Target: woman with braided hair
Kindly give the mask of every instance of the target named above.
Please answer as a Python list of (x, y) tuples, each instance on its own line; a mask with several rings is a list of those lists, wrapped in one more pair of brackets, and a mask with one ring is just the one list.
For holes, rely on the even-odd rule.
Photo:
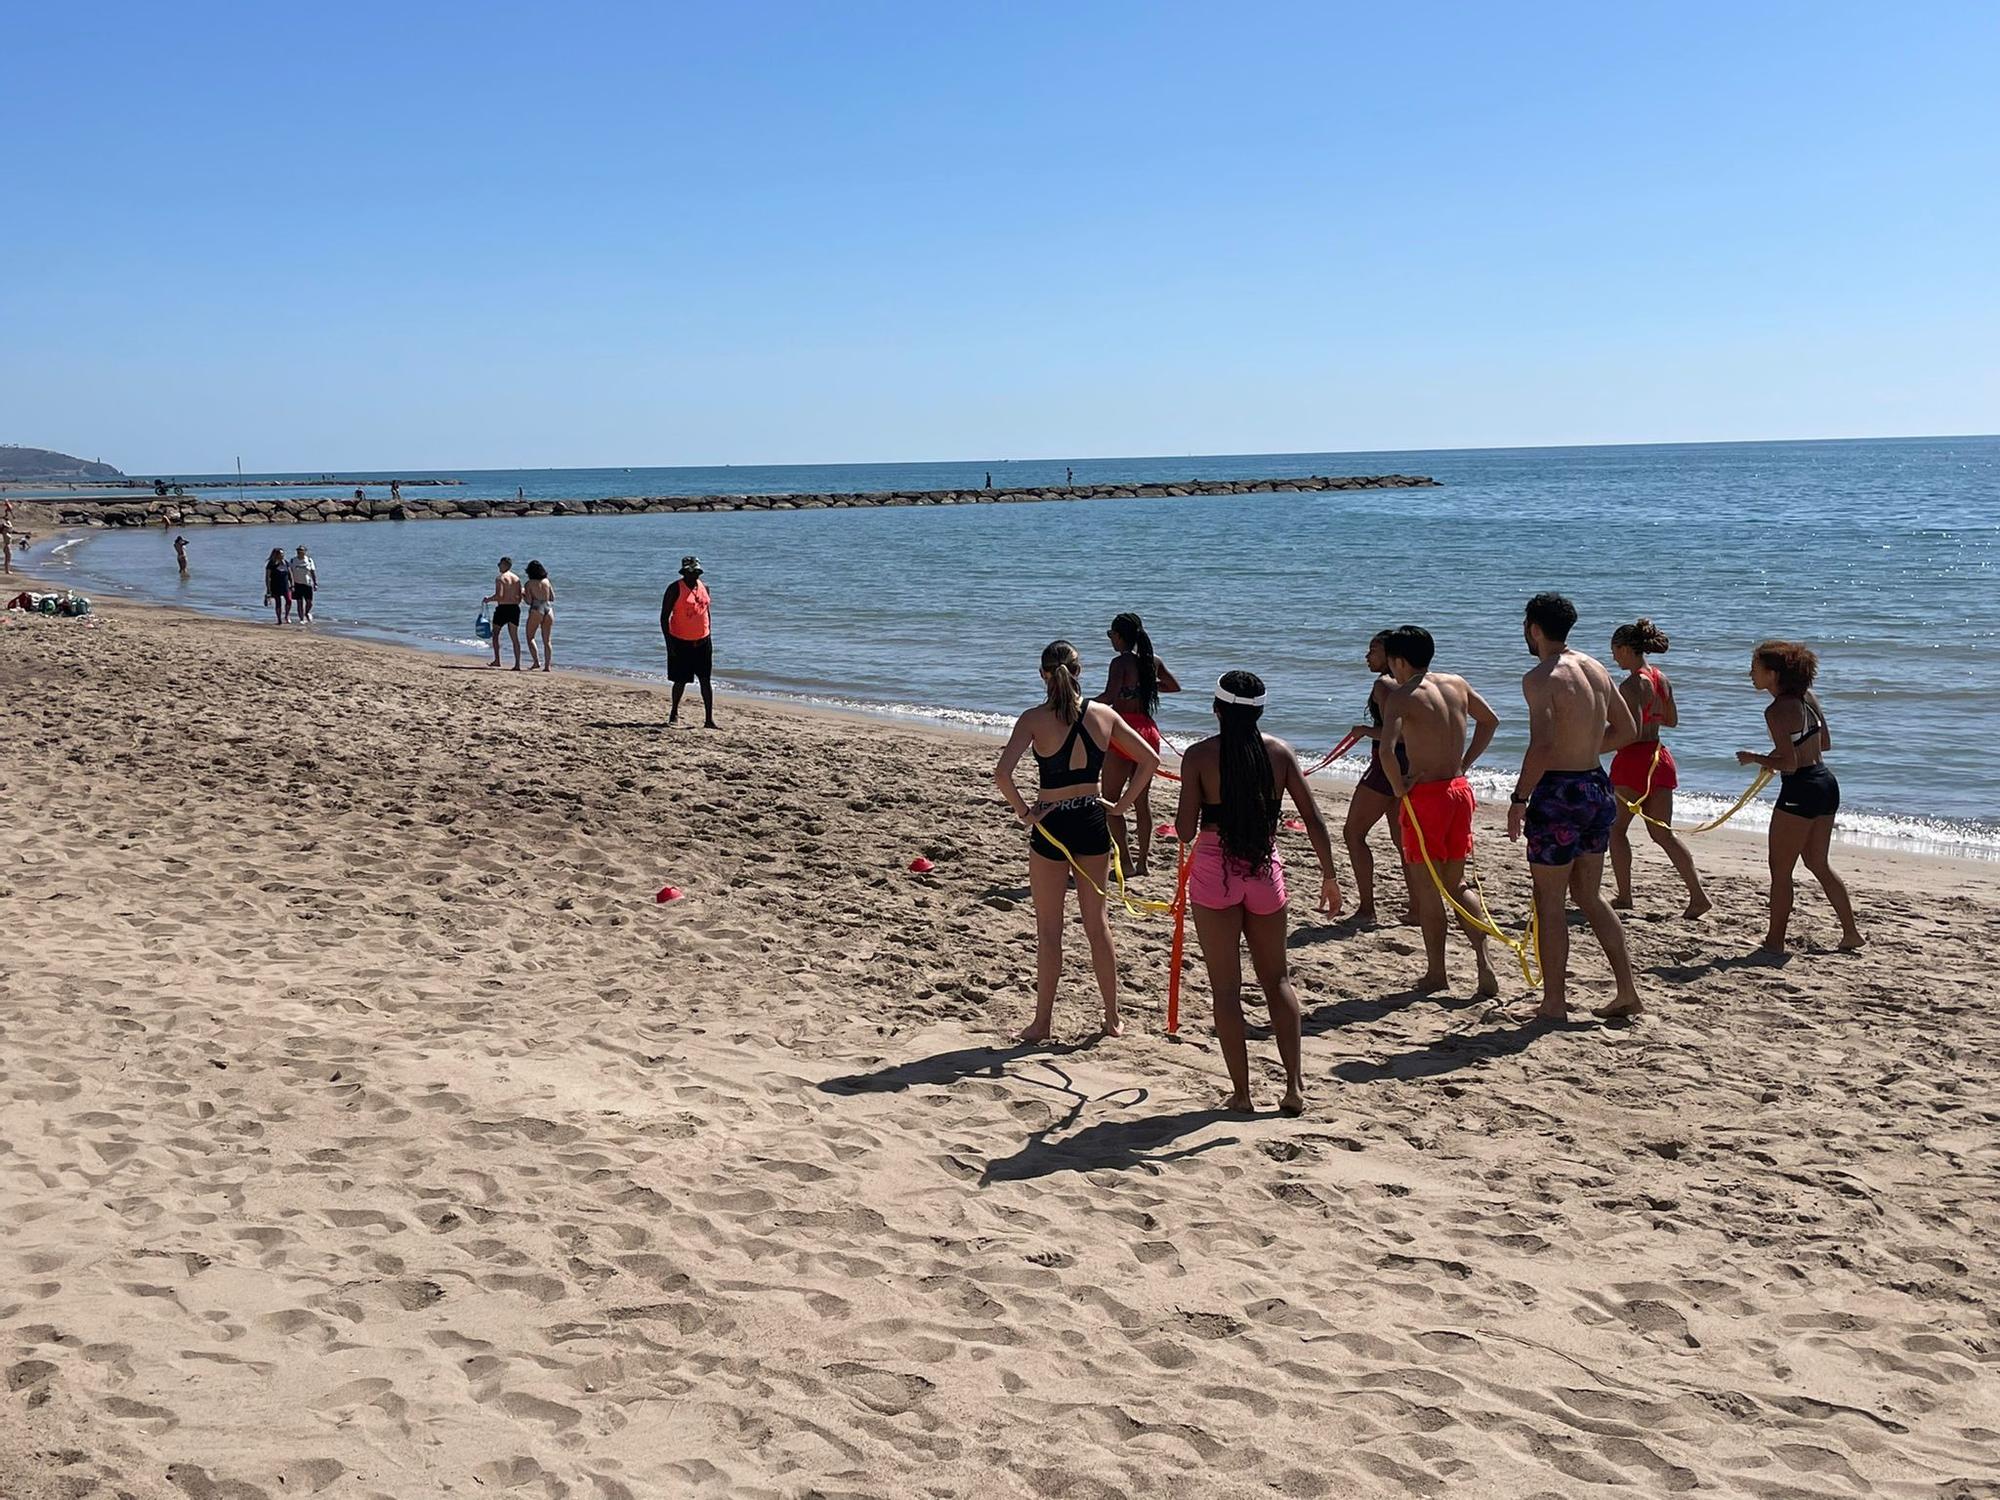
[(1186, 893), (1212, 986), (1215, 1029), (1233, 1087), (1224, 1109), (1249, 1112), (1252, 1105), (1243, 1009), (1240, 945), (1247, 945), (1286, 1076), (1280, 1111), (1294, 1116), (1304, 1111), (1301, 1053), (1302, 1005), (1290, 978), (1287, 951), (1287, 890), (1275, 838), (1283, 799), (1288, 792), (1306, 828), (1321, 871), (1320, 913), (1338, 915), (1341, 904), (1329, 832), (1295, 752), (1286, 742), (1263, 734), (1259, 725), (1266, 699), (1265, 684), (1254, 672), (1231, 671), (1219, 680), (1213, 705), (1219, 732), (1189, 748), (1184, 757), (1176, 832), (1194, 846)]

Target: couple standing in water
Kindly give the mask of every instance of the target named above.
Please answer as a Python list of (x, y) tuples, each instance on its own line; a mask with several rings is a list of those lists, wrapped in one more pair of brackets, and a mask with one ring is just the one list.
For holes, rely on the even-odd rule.
[[(1276, 837), (1283, 797), (1293, 798), (1321, 867), (1321, 911), (1335, 915), (1341, 904), (1329, 834), (1295, 751), (1257, 728), (1266, 702), (1264, 683), (1251, 672), (1230, 672), (1219, 681), (1212, 704), (1219, 732), (1185, 751), (1175, 832), (1192, 851), (1186, 896), (1211, 980), (1217, 1034), (1233, 1086), (1225, 1108), (1248, 1110), (1251, 1099), (1240, 963), (1244, 945), (1266, 1000), (1287, 1081), (1280, 1108), (1293, 1115), (1304, 1110), (1300, 1000), (1290, 978), (1286, 947), (1287, 893)], [(1068, 641), (1053, 641), (1041, 654), (1045, 701), (1020, 717), (995, 769), (995, 783), (1029, 832), (1030, 882), (1037, 928), (1037, 999), (1035, 1016), (1018, 1039), (1037, 1042), (1050, 1036), (1061, 965), (1065, 908), (1073, 860), (1078, 906), (1103, 1002), (1105, 1035), (1120, 1036), (1116, 965), (1106, 905), (1113, 855), (1113, 823), (1142, 807), (1159, 764), (1158, 732), (1143, 701), (1149, 672), (1161, 672), (1150, 651), (1135, 651), (1144, 638), (1138, 616), (1121, 614), (1111, 633), (1121, 652), (1102, 698), (1085, 702), (1078, 683), (1081, 661)], [(1015, 767), (1032, 751), (1041, 778), (1037, 801), (1029, 802), (1014, 781)], [(1106, 778), (1107, 758), (1123, 755), (1131, 769)], [(1141, 812), (1141, 848), (1148, 843), (1150, 813)]]

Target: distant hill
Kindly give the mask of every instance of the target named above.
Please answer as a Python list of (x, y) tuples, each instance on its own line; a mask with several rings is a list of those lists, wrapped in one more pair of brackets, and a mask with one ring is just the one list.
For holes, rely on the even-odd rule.
[(121, 471), (112, 466), (49, 450), (0, 443), (0, 481), (27, 481), (122, 478)]

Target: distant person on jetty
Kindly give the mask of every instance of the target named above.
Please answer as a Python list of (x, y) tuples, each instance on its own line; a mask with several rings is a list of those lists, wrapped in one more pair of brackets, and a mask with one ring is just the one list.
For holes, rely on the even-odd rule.
[(1065, 483), (1066, 487), (1073, 487), (1073, 468), (1066, 467), (1065, 476)]
[(1632, 854), (1629, 835), (1635, 802), (1646, 816), (1645, 828), (1679, 873), (1689, 893), (1683, 918), (1696, 919), (1712, 909), (1689, 850), (1670, 827), (1678, 778), (1674, 758), (1660, 738), (1660, 730), (1678, 725), (1678, 711), (1671, 684), (1664, 672), (1646, 663), (1646, 655), (1666, 653), (1670, 638), (1644, 616), (1635, 623), (1619, 626), (1612, 635), (1611, 650), (1615, 663), (1627, 674), (1617, 688), (1638, 722), (1638, 738), (1614, 754), (1609, 776), (1619, 803), (1611, 838), (1610, 856), (1616, 890), (1613, 908), (1632, 909)]
[(188, 547), (187, 540), (184, 535), (177, 535), (173, 543), (179, 575), (186, 576), (189, 570), (188, 563)]
[(512, 644), (513, 670), (520, 671), (521, 646), (519, 626), (524, 588), (522, 580), (512, 570), (511, 557), (502, 557), (498, 564), (499, 571), (492, 594), (486, 596), (482, 602), (495, 604), (491, 621), (493, 655), (489, 668), (501, 667), (501, 632), (504, 627)]
[(1642, 1009), (1620, 920), (1601, 894), (1603, 866), (1618, 808), (1600, 756), (1630, 744), (1638, 734), (1635, 717), (1602, 664), (1566, 644), (1578, 615), (1573, 603), (1558, 593), (1540, 593), (1527, 603), (1522, 631), (1528, 649), (1539, 660), (1521, 682), (1529, 717), (1529, 743), (1510, 802), (1508, 838), (1525, 840), (1538, 922), (1543, 996), (1535, 1018), (1553, 1021), (1567, 1018), (1566, 981), (1570, 941), (1566, 907), (1570, 898), (1584, 914), (1612, 969), (1616, 992), (1613, 1002), (1592, 1012), (1602, 1018), (1637, 1015)]
[(265, 603), (274, 606), (275, 622), (281, 624), (289, 622), (292, 583), (289, 563), (281, 547), (274, 547), (267, 559), (265, 570)]
[(1831, 746), (1830, 731), (1813, 688), (1819, 663), (1815, 653), (1800, 643), (1772, 640), (1761, 643), (1752, 655), (1751, 678), (1755, 687), (1773, 697), (1765, 715), (1775, 752), (1738, 751), (1737, 762), (1780, 772), (1780, 791), (1769, 826), (1768, 851), (1771, 879), (1769, 928), (1761, 946), (1769, 954), (1783, 954), (1794, 900), (1794, 868), (1801, 858), (1821, 885), (1842, 927), (1839, 949), (1850, 952), (1864, 945), (1846, 885), (1830, 864), (1830, 845), (1840, 801), (1839, 784), (1822, 757)]
[[(1115, 617), (1106, 635), (1117, 654), (1110, 665), (1105, 689), (1096, 701), (1111, 706), (1157, 753), (1162, 743), (1155, 719), (1161, 693), (1179, 693), (1181, 685), (1155, 654), (1140, 615), (1127, 611)], [(1148, 874), (1153, 829), (1149, 785), (1140, 787), (1135, 805), (1138, 826), (1136, 862), (1133, 857), (1126, 818), (1114, 817), (1110, 825), (1123, 863), (1134, 877)], [(1135, 770), (1135, 763), (1113, 744), (1104, 766), (1103, 796), (1115, 804)]]
[(390, 498), (393, 503), (399, 503), (401, 499), (400, 485), (400, 481), (392, 479), (390, 486)]
[(704, 728), (717, 728), (713, 714), (712, 669), (711, 598), (698, 557), (690, 555), (682, 559), (679, 577), (667, 588), (662, 601), (660, 621), (667, 648), (669, 675), (672, 686), (669, 725), (677, 724), (683, 695), (690, 681), (699, 680), (704, 712)]
[(291, 564), (292, 586), (296, 619), (302, 624), (312, 622), (317, 586), (316, 562), (310, 557), (306, 545), (300, 543)]
[[(1400, 864), (1404, 852), (1399, 819), (1387, 817), (1397, 808), (1394, 792), (1382, 765), (1381, 750), (1384, 699), (1398, 684), (1389, 671), (1384, 645), (1388, 632), (1378, 632), (1367, 645), (1366, 664), (1374, 676), (1365, 707), (1368, 722), (1355, 724), (1352, 732), (1372, 742), (1369, 763), (1350, 798), (1343, 828), (1343, 838), (1353, 869), (1359, 899), (1354, 919), (1366, 926), (1378, 920), (1375, 903), (1375, 862), (1367, 836), (1377, 822), (1387, 818), (1390, 839)], [(1399, 768), (1407, 777), (1409, 766), (1406, 746), (1400, 743), (1394, 749)]]
[(1329, 832), (1295, 752), (1288, 744), (1259, 731), (1267, 694), (1261, 677), (1246, 671), (1231, 671), (1218, 680), (1213, 706), (1220, 733), (1190, 746), (1184, 757), (1176, 827), (1181, 840), (1194, 848), (1186, 892), (1211, 985), (1216, 1034), (1232, 1084), (1222, 1108), (1239, 1112), (1253, 1109), (1242, 998), (1241, 945), (1247, 945), (1287, 1079), (1279, 1111), (1294, 1116), (1304, 1111), (1301, 1053), (1302, 1006), (1289, 974), (1287, 950), (1287, 888), (1275, 837), (1284, 796), (1289, 794), (1303, 821), (1321, 871), (1319, 912), (1334, 917), (1342, 908)]
[[(1054, 1001), (1061, 973), (1065, 898), (1073, 858), (1082, 877), (1076, 881), (1078, 905), (1103, 1005), (1103, 1034), (1120, 1036), (1117, 970), (1106, 906), (1113, 846), (1107, 817), (1127, 814), (1158, 767), (1158, 753), (1108, 705), (1083, 699), (1078, 679), (1082, 666), (1072, 643), (1057, 639), (1042, 651), (1040, 670), (1046, 699), (1020, 716), (995, 768), (994, 779), (1002, 795), (1028, 830), (1030, 884), (1037, 934), (1037, 996), (1034, 1017), (1015, 1039), (1026, 1042), (1044, 1041), (1052, 1034)], [(1098, 792), (1107, 750), (1115, 745), (1137, 768), (1122, 800), (1108, 806)], [(1037, 801), (1029, 803), (1015, 783), (1014, 770), (1024, 753), (1033, 750), (1040, 778)]]
[(992, 489), (992, 477), (990, 471), (985, 473), (984, 482), (984, 487), (988, 489)]
[[(1490, 743), (1500, 721), (1496, 711), (1461, 677), (1431, 670), (1436, 645), (1430, 633), (1420, 626), (1406, 625), (1386, 632), (1382, 648), (1396, 687), (1383, 695), (1382, 767), (1400, 807), (1400, 833), (1406, 879), (1424, 942), (1427, 966), (1414, 988), (1419, 993), (1434, 993), (1448, 986), (1445, 950), (1448, 910), (1429, 873), (1426, 858), (1452, 899), (1467, 910), (1478, 910), (1465, 885), (1465, 867), (1472, 854), (1475, 799), (1467, 774)], [(1460, 919), (1475, 953), (1478, 995), (1496, 997), (1500, 989), (1487, 952), (1487, 937)]]
[[(546, 672), (552, 669), (552, 635), (554, 616), (555, 589), (546, 569), (538, 560), (531, 560), (527, 566), (524, 599), (527, 611), (526, 634), (531, 668), (537, 667)], [(536, 652), (539, 634), (541, 650)]]

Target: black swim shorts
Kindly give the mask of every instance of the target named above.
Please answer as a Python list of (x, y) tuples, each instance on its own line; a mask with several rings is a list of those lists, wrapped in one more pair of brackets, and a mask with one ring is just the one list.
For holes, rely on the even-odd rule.
[(1808, 819), (1834, 816), (1840, 804), (1839, 784), (1834, 774), (1824, 763), (1801, 768), (1782, 776), (1775, 810)]
[(1044, 828), (1079, 859), (1106, 854), (1112, 849), (1112, 843), (1104, 802), (1094, 792), (1056, 804), (1047, 810), (1030, 836), (1029, 844), (1032, 854), (1061, 862), (1067, 856), (1041, 833)]
[(706, 683), (712, 670), (712, 636), (693, 641), (684, 640), (670, 635), (667, 639), (669, 678), (672, 683), (683, 686), (697, 678)]
[(500, 604), (495, 606), (491, 623), (496, 630), (510, 625), (518, 625), (520, 618), (520, 605), (516, 604)]

